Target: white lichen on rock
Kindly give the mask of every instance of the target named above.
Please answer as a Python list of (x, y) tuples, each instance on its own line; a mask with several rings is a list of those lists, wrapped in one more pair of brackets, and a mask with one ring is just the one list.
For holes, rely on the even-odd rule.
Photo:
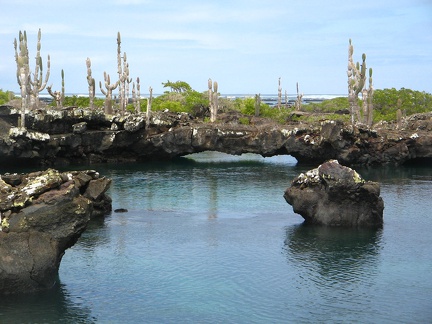
[(295, 182), (299, 184), (306, 184), (319, 183), (320, 181), (319, 173), (317, 168), (314, 169), (310, 170), (305, 173), (301, 173), (296, 179)]
[(24, 128), (18, 127), (12, 127), (9, 131), (9, 137), (12, 138), (25, 137), (31, 140), (45, 142), (50, 140), (50, 135), (46, 133), (37, 132), (37, 131), (28, 130)]

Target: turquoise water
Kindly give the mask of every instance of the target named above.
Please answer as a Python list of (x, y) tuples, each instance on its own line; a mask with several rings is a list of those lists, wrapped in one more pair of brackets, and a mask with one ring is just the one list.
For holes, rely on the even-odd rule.
[(15, 323), (291, 323), (432, 323), (432, 226), (431, 203), (432, 192), (431, 167), (357, 169), (364, 178), (382, 182), (381, 193), (385, 203), (384, 218), (385, 224), (382, 230), (336, 229), (304, 226), (301, 219), (283, 199), (283, 193), (295, 176), (312, 167), (298, 167), (292, 157), (263, 158), (252, 155), (237, 157), (209, 152), (168, 163), (164, 162), (128, 165), (102, 165), (94, 168), (114, 180), (110, 191), (114, 208), (128, 208), (128, 213), (113, 213), (104, 220), (94, 221), (75, 246), (65, 252), (59, 272), (60, 285), (51, 291), (27, 296), (9, 296), (0, 302), (0, 323)]

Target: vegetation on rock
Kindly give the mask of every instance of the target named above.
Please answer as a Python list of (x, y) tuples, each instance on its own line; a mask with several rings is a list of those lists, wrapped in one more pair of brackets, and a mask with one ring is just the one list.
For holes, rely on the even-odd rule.
[(3, 91), (1, 88), (0, 90), (0, 105), (6, 104), (7, 103), (15, 98), (15, 96), (13, 92), (11, 91)]

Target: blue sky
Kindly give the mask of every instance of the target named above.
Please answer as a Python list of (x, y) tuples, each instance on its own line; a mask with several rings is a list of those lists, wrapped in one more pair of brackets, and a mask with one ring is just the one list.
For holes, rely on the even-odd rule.
[(164, 92), (161, 82), (182, 80), (188, 82), (197, 91), (206, 91), (208, 78), (218, 81), (220, 93), (276, 94), (280, 76), (283, 90), (294, 95), (298, 81), (301, 93), (310, 94), (347, 94), (346, 70), (349, 38), (353, 40), (355, 61), (361, 60), (361, 53), (367, 53), (367, 66), (374, 69), (374, 85), (376, 89), (404, 87), (432, 93), (432, 0), (278, 0), (220, 0), (216, 1), (194, 0), (106, 0), (102, 1), (0, 0), (2, 16), (0, 23), (0, 88), (18, 92), (13, 43), (20, 30), (27, 30), (30, 56), (35, 55), (38, 28), (42, 30), (42, 56), (45, 62), (49, 53), (51, 57), (51, 75), (49, 83), (58, 91), (61, 86), (61, 68), (65, 71), (66, 93), (87, 93), (86, 58), (91, 58), (93, 75), (97, 82), (103, 79), (104, 70), (115, 78), (117, 69), (116, 52), (116, 37), (119, 30), (122, 37), (122, 51), (127, 53), (131, 78), (140, 77), (142, 93), (146, 93), (150, 85), (156, 94)]

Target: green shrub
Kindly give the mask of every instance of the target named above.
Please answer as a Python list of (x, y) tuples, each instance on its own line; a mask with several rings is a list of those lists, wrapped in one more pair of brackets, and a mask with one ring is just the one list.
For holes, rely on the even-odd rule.
[(349, 109), (349, 102), (347, 97), (336, 97), (338, 98), (329, 99), (319, 103), (311, 103), (303, 105), (302, 106), (302, 111), (313, 112), (332, 113), (340, 110)]
[[(184, 112), (188, 113), (193, 114), (202, 107), (208, 107), (209, 103), (205, 93), (201, 93), (194, 90), (189, 90), (182, 92), (167, 92), (153, 99), (152, 104), (152, 110), (155, 111), (165, 110), (167, 109), (172, 112)], [(145, 105), (145, 110), (146, 108), (146, 102)]]
[(239, 119), (239, 123), (243, 125), (249, 125), (250, 123), (250, 121), (248, 117), (240, 117)]
[[(374, 122), (382, 121), (396, 121), (396, 110), (400, 109), (408, 115), (432, 111), (432, 95), (425, 92), (421, 92), (403, 88), (399, 90), (393, 89), (374, 90), (373, 105), (374, 109), (373, 114), (373, 118)], [(348, 97), (339, 97), (330, 100), (326, 100), (320, 103), (312, 103), (302, 106), (303, 111), (319, 113), (333, 113), (339, 110), (349, 109)], [(346, 115), (330, 115), (325, 118), (333, 118), (338, 120), (349, 121)], [(360, 108), (364, 105), (360, 98), (358, 99)], [(300, 117), (300, 120), (307, 121), (307, 119)]]
[(10, 91), (3, 91), (1, 88), (0, 90), (0, 105), (7, 103), (15, 98), (14, 93)]
[[(90, 106), (90, 101), (89, 97), (87, 97), (72, 95), (74, 96), (65, 96), (63, 103), (63, 106), (66, 107), (74, 106), (82, 108), (86, 108)], [(100, 108), (104, 106), (104, 99), (99, 98), (95, 98), (94, 100), (94, 104), (95, 106)], [(55, 107), (56, 106), (56, 102), (54, 100), (50, 105)]]
[(374, 120), (396, 120), (396, 112), (399, 108), (406, 113), (407, 116), (415, 113), (422, 113), (432, 111), (432, 95), (428, 93), (402, 88), (399, 90), (393, 88), (389, 89), (377, 90), (374, 93), (373, 102), (376, 115), (379, 119), (374, 116)]

